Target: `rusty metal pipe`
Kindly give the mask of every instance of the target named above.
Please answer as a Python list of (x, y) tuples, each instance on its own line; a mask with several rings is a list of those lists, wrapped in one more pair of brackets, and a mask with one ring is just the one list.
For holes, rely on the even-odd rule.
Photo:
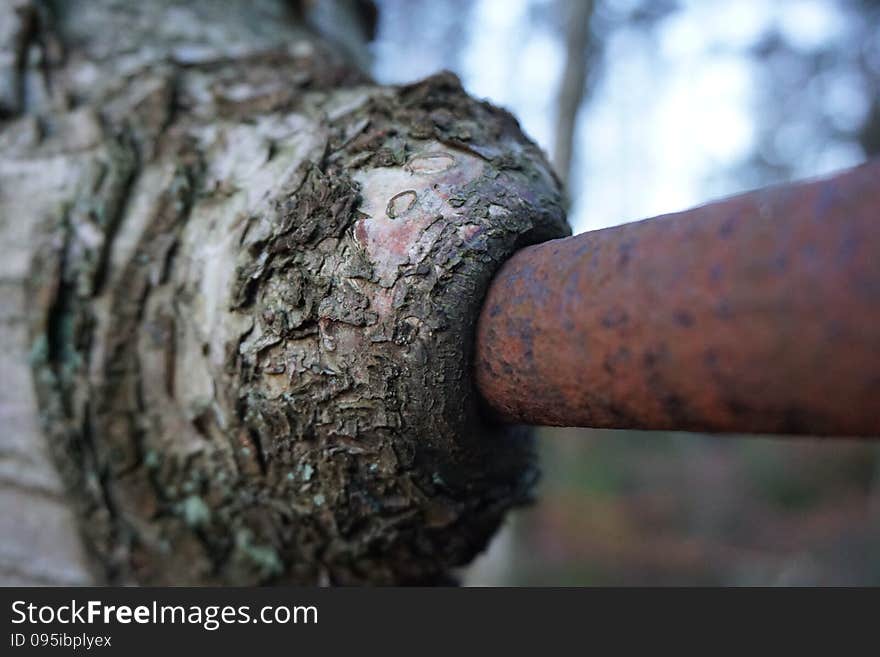
[(515, 254), (501, 269), (491, 286), (478, 323), (475, 365), (477, 385), (491, 408), (505, 421), (541, 425), (851, 436), (880, 436), (880, 159), (825, 180), (763, 189), (687, 211), (532, 246)]

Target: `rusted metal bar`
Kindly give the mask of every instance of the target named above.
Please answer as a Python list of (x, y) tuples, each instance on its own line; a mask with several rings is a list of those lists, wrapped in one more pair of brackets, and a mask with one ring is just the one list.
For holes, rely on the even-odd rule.
[(764, 189), (679, 213), (545, 243), (517, 252), (494, 279), (479, 320), (475, 363), (478, 386), (491, 408), (505, 421), (544, 425), (851, 436), (880, 436), (880, 159), (825, 180)]

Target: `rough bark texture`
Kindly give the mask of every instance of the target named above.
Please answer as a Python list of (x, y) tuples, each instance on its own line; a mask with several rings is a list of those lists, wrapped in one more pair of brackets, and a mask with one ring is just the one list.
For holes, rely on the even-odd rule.
[[(472, 331), (485, 288), (494, 270), (518, 246), (567, 234), (556, 182), (541, 154), (507, 113), (469, 98), (451, 74), (403, 87), (374, 86), (329, 39), (304, 29), (301, 16), (278, 3), (66, 2), (53, 13), (32, 3), (17, 3), (23, 27), (13, 37), (11, 83), (2, 91), (8, 117), (0, 134), (0, 217), (4, 256), (4, 336), (17, 335), (14, 390), (4, 392), (1, 409), (34, 424), (34, 400), (26, 395), (24, 352), (32, 367), (42, 428), (73, 503), (90, 558), (71, 545), (72, 521), (33, 425), (3, 441), (13, 459), (38, 462), (47, 479), (27, 501), (48, 498), (61, 518), (64, 557), (46, 556), (60, 567), (46, 574), (13, 549), (4, 566), (11, 580), (98, 581), (157, 584), (439, 582), (483, 547), (507, 509), (526, 500), (535, 474), (528, 436), (483, 421), (470, 377)], [(26, 494), (11, 478), (14, 495)]]

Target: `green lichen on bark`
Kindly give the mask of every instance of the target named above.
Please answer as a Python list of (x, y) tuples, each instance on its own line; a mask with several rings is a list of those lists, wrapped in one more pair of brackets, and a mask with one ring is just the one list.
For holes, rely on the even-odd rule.
[(535, 477), (530, 438), (521, 430), (493, 425), (482, 416), (470, 374), (473, 327), (489, 278), (506, 257), (523, 245), (567, 234), (557, 183), (543, 157), (506, 112), (468, 97), (449, 73), (403, 87), (379, 87), (314, 49), (243, 62), (151, 66), (88, 104), (100, 108), (94, 143), (76, 157), (89, 171), (62, 213), (49, 218), (31, 281), (32, 362), (46, 430), (79, 507), (83, 531), (106, 581), (157, 584), (252, 583), (399, 583), (440, 581), (483, 548), (508, 509), (527, 500)]

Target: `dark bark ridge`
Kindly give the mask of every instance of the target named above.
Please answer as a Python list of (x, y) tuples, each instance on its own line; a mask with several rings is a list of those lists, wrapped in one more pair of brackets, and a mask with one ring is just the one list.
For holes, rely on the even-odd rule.
[[(508, 509), (527, 500), (535, 474), (530, 438), (522, 431), (492, 425), (482, 417), (470, 374), (473, 328), (490, 276), (520, 246), (567, 234), (558, 185), (542, 155), (506, 112), (469, 98), (448, 73), (405, 87), (374, 86), (317, 47), (222, 61), (150, 64), (104, 92), (42, 122), (38, 133), (19, 140), (23, 158), (56, 151), (78, 165), (76, 185), (42, 218), (45, 227), (29, 281), (31, 357), (44, 428), (77, 508), (101, 580), (140, 584), (397, 583), (441, 581), (482, 549)], [(28, 119), (20, 119), (14, 133), (27, 136)]]

